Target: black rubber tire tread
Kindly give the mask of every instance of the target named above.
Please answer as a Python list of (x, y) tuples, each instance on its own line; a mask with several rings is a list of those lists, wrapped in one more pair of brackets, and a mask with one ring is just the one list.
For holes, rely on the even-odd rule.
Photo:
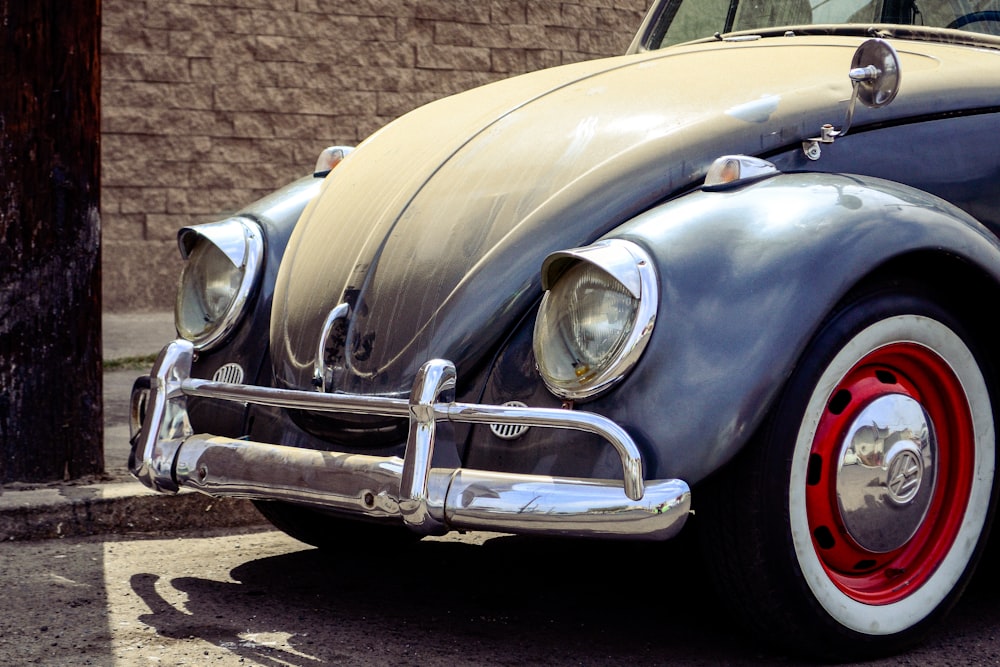
[(359, 557), (373, 550), (399, 548), (418, 542), (421, 536), (401, 525), (384, 525), (345, 518), (314, 508), (281, 501), (253, 500), (254, 504), (260, 512), (275, 528), (300, 541), (323, 550), (344, 554), (354, 549)]
[[(997, 493), (996, 472), (984, 529), (964, 575), (943, 602), (923, 621), (895, 635), (874, 637), (850, 630), (829, 617), (808, 588), (797, 561), (788, 526), (789, 508), (787, 491), (792, 454), (801, 419), (817, 379), (839, 350), (839, 346), (870, 323), (898, 314), (919, 314), (932, 317), (952, 329), (974, 353), (992, 396), (997, 396), (988, 358), (978, 352), (976, 344), (957, 318), (940, 305), (948, 301), (920, 286), (895, 284), (872, 288), (851, 295), (829, 317), (811, 343), (783, 389), (770, 414), (749, 445), (729, 465), (698, 487), (693, 495), (701, 546), (721, 598), (730, 602), (734, 613), (755, 635), (777, 648), (811, 659), (839, 661), (872, 658), (900, 652), (920, 641), (930, 627), (952, 607), (966, 586), (985, 547), (996, 504)], [(997, 402), (993, 399), (993, 420), (998, 429)]]

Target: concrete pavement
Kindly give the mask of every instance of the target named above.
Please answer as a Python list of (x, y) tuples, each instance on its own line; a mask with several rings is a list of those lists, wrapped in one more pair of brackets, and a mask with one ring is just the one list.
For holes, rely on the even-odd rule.
[[(105, 367), (103, 396), (105, 423), (104, 449), (106, 474), (99, 480), (37, 485), (6, 485), (0, 492), (0, 540), (36, 539), (105, 533), (153, 533), (163, 530), (255, 525), (266, 523), (248, 500), (215, 499), (191, 491), (171, 496), (152, 493), (132, 478), (127, 471), (129, 444), (128, 412), (131, 386), (137, 376), (147, 373), (152, 362), (143, 359), (156, 354), (174, 335), (172, 312), (152, 312), (148, 313), (106, 314), (102, 319)], [(115, 369), (116, 365), (132, 360), (121, 369)]]

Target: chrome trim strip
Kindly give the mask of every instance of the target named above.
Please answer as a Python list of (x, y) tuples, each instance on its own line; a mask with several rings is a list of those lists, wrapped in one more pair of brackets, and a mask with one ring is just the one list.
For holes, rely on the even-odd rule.
[(252, 403), (272, 407), (331, 412), (351, 412), (363, 414), (396, 417), (407, 417), (409, 413), (409, 402), (405, 399), (377, 396), (341, 394), (325, 394), (256, 386), (231, 384), (193, 378), (184, 380), (178, 388), (186, 395), (245, 403)]
[[(285, 500), (404, 523), (422, 535), (470, 527), (514, 532), (665, 540), (680, 530), (691, 507), (688, 485), (680, 480), (643, 481), (641, 454), (629, 435), (615, 423), (597, 414), (558, 409), (522, 408), (441, 402), (455, 388), (455, 368), (449, 361), (433, 360), (422, 367), (409, 401), (387, 397), (326, 394), (229, 384), (189, 378), (193, 349), (189, 342), (177, 339), (161, 351), (147, 388), (140, 382), (133, 391), (133, 406), (147, 405), (143, 424), (132, 423), (136, 434), (135, 455), (130, 465), (133, 474), (151, 489), (176, 493), (183, 485), (209, 494)], [(580, 430), (600, 435), (615, 447), (622, 459), (624, 482), (513, 474), (476, 470), (431, 468), (436, 422), (443, 419), (471, 423), (512, 423)], [(198, 396), (278, 407), (410, 417), (410, 434), (403, 459), (320, 451), (191, 433), (186, 412), (186, 396)], [(136, 423), (142, 411), (135, 407), (132, 419)]]
[(347, 317), (349, 310), (349, 305), (346, 303), (340, 303), (328, 313), (322, 327), (314, 362), (314, 371), (313, 380), (318, 391), (325, 392), (328, 390), (325, 379), (326, 373), (325, 357), (327, 341), (331, 333), (336, 322)]

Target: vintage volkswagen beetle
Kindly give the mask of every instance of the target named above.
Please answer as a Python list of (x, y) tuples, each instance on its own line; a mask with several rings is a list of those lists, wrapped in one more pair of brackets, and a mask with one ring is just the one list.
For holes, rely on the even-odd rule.
[(252, 497), (275, 525), (308, 542), (357, 550), (392, 548), (413, 536), (466, 528), (587, 537), (663, 540), (678, 534), (690, 514), (717, 582), (751, 623), (788, 649), (824, 656), (870, 655), (907, 647), (955, 602), (983, 550), (995, 503), (996, 348), (989, 312), (1000, 287), (1000, 38), (1000, 10), (960, 1), (662, 0), (654, 4), (626, 56), (529, 74), (432, 103), (392, 123), (364, 142), (316, 186), (303, 181), (229, 219), (179, 232), (185, 264), (177, 305), (178, 338), (133, 390), (133, 473), (154, 490)]

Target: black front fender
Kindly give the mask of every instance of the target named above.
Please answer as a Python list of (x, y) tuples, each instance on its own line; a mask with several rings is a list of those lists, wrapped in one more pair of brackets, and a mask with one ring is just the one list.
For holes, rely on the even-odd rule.
[(690, 193), (640, 215), (608, 236), (631, 239), (647, 248), (654, 257), (661, 285), (659, 310), (651, 342), (638, 366), (614, 392), (586, 407), (617, 419), (651, 454), (646, 474), (651, 478), (673, 475), (695, 484), (730, 459), (750, 438), (824, 318), (852, 287), (888, 263), (939, 252), (978, 267), (993, 283), (1000, 283), (1000, 245), (988, 230), (961, 210), (932, 195), (889, 181), (848, 175), (804, 173), (784, 174), (734, 190)]

